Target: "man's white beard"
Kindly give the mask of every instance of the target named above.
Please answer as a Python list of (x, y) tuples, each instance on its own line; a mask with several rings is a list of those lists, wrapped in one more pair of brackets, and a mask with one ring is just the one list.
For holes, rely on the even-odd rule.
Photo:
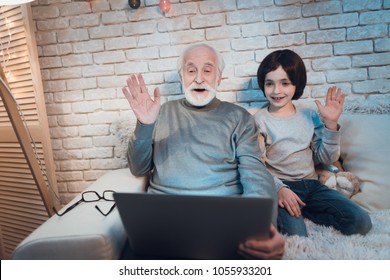
[[(206, 83), (204, 83), (200, 86), (195, 82), (194, 81), (191, 85), (186, 88), (185, 88), (183, 84), (183, 92), (184, 90), (186, 100), (192, 105), (196, 107), (201, 107), (205, 106), (211, 102), (215, 97), (217, 93), (216, 89), (212, 88), (211, 86)], [(198, 88), (203, 88), (208, 91), (208, 95), (206, 96), (201, 95), (203, 94), (197, 94), (196, 91), (194, 93), (192, 90)], [(217, 81), (215, 86), (216, 87), (217, 85)]]

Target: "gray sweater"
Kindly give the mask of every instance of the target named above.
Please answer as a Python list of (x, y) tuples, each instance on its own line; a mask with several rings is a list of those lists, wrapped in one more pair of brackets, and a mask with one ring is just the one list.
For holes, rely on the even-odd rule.
[(340, 152), (340, 135), (339, 131), (331, 131), (324, 127), (317, 112), (311, 109), (296, 107), (296, 113), (289, 117), (279, 117), (271, 115), (268, 111), (268, 108), (262, 108), (254, 116), (260, 130), (259, 139), (261, 148), (264, 152), (261, 159), (265, 161), (267, 168), (274, 177), (277, 192), (284, 185), (281, 180), (292, 181), (304, 179), (318, 179), (315, 169), (315, 165), (319, 163), (327, 164), (331, 164), (338, 159)]
[(222, 102), (216, 98), (208, 105), (199, 109), (189, 105), (185, 99), (170, 101), (162, 105), (156, 123), (151, 125), (146, 125), (138, 123), (129, 143), (128, 152), (129, 168), (135, 176), (150, 175), (150, 185), (147, 192), (158, 193), (207, 195), (236, 195), (276, 197), (273, 179), (261, 161), (261, 154), (257, 139), (258, 131), (254, 119), (245, 109), (227, 102)]

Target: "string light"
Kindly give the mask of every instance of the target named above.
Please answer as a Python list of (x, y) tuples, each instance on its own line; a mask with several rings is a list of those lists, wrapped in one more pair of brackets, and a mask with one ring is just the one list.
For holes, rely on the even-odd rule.
[(160, 0), (159, 4), (160, 10), (164, 13), (168, 12), (169, 11), (171, 7), (171, 3), (170, 0)]

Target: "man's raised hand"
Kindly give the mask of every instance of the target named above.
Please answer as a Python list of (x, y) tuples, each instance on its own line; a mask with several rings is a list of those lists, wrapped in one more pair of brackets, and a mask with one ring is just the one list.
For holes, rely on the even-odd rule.
[(150, 97), (141, 74), (136, 75), (132, 73), (127, 80), (127, 88), (123, 86), (122, 90), (132, 109), (139, 122), (145, 124), (151, 124), (155, 122), (157, 118), (160, 108), (160, 95), (159, 88), (155, 88), (154, 93), (154, 100)]

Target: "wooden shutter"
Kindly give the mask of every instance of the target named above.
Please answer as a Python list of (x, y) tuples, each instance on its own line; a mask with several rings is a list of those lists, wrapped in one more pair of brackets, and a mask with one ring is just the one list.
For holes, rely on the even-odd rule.
[[(0, 6), (0, 63), (7, 80), (9, 88), (18, 104), (24, 124), (28, 127), (28, 133), (35, 157), (44, 175), (46, 185), (54, 204), (58, 206), (58, 194), (49, 132), (36, 46), (34, 34), (31, 28), (31, 10), (29, 4), (13, 6)], [(7, 112), (0, 98), (0, 247), (0, 259), (8, 259), (17, 245), (31, 232), (48, 219), (49, 215), (35, 181), (24, 153), (14, 131)]]

